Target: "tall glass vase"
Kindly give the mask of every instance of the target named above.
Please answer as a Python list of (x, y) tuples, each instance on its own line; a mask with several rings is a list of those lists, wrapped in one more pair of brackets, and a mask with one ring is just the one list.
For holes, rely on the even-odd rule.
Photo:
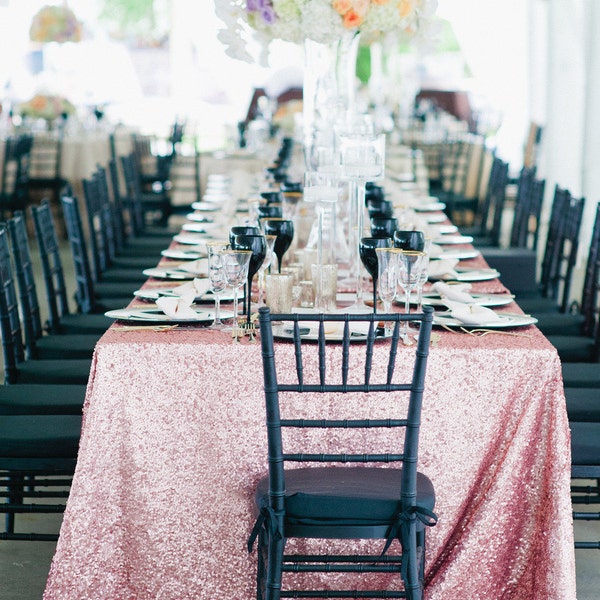
[(335, 140), (334, 125), (354, 110), (356, 98), (356, 64), (360, 35), (353, 32), (348, 32), (339, 39), (329, 44), (323, 44), (307, 39), (304, 43), (305, 60), (303, 90), (303, 130), (306, 168), (313, 171), (325, 170), (333, 164), (334, 159), (333, 152)]

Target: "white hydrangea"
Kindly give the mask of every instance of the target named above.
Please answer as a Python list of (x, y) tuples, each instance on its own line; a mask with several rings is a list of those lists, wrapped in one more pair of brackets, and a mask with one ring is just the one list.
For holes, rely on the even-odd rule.
[(339, 39), (347, 30), (343, 25), (342, 20), (336, 11), (333, 9), (331, 0), (313, 0), (304, 5), (301, 10), (301, 19), (300, 26), (304, 38), (308, 38), (321, 43), (327, 43)]

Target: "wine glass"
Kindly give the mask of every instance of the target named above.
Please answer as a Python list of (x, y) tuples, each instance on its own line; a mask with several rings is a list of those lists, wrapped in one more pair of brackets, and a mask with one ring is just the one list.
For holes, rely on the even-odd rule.
[(258, 272), (258, 307), (262, 306), (264, 301), (265, 283), (265, 273), (272, 263), (274, 254), (274, 244), (276, 239), (276, 235), (265, 235), (267, 250), (265, 258)]
[(243, 286), (247, 279), (250, 260), (252, 255), (252, 251), (246, 250), (240, 250), (228, 249), (221, 252), (223, 267), (227, 283), (233, 288), (233, 308), (234, 316), (233, 329), (235, 332), (238, 328), (238, 303), (239, 289)]
[[(423, 263), (425, 255), (424, 252), (409, 250), (399, 250), (398, 255), (398, 282), (403, 289), (405, 296), (405, 313), (410, 314), (410, 300), (412, 292), (418, 285), (423, 267)], [(405, 343), (409, 343), (409, 335), (410, 331), (409, 322), (407, 321), (404, 326), (403, 337)]]
[(371, 233), (372, 237), (381, 237), (393, 239), (394, 232), (397, 230), (398, 222), (396, 218), (392, 217), (371, 217), (370, 221), (371, 227)]
[(247, 292), (244, 299), (248, 324), (251, 320), (251, 299), (252, 281), (265, 259), (267, 252), (267, 243), (264, 235), (236, 235), (232, 243), (233, 250), (249, 250), (252, 254), (249, 262), (246, 288)]
[(423, 287), (428, 279), (428, 270), (430, 258), (430, 254), (432, 243), (432, 238), (425, 238), (423, 251), (425, 255), (422, 262), (421, 276), (417, 285), (417, 308), (418, 312), (422, 312), (423, 304)]
[(278, 272), (281, 273), (282, 257), (289, 248), (292, 242), (294, 234), (294, 228), (293, 221), (280, 218), (270, 218), (260, 221), (262, 222), (265, 235), (275, 235), (276, 237), (273, 250), (278, 260)]
[(423, 231), (405, 230), (396, 230), (393, 235), (394, 243), (395, 248), (402, 250), (422, 252), (425, 244), (425, 237)]
[(260, 227), (256, 226), (251, 226), (234, 226), (230, 228), (229, 235), (229, 241), (231, 245), (237, 235), (260, 235), (261, 233)]
[(376, 248), (390, 248), (394, 246), (391, 237), (386, 238), (368, 237), (363, 237), (360, 241), (359, 250), (360, 258), (367, 271), (371, 275), (373, 282), (373, 312), (376, 313), (377, 299), (378, 260), (378, 256), (376, 252)]
[(206, 244), (208, 259), (208, 275), (212, 292), (215, 298), (215, 316), (214, 321), (209, 327), (209, 329), (222, 330), (224, 325), (221, 320), (220, 315), (220, 299), (221, 293), (227, 288), (227, 280), (225, 276), (221, 254), (224, 250), (228, 249), (229, 245), (226, 241), (213, 241)]
[[(391, 312), (391, 304), (397, 294), (398, 280), (397, 266), (399, 250), (393, 247), (389, 248), (376, 248), (376, 252), (378, 264), (378, 274), (377, 285), (379, 296), (383, 305), (383, 313), (387, 314)], [(386, 334), (389, 328), (386, 324)]]
[(270, 204), (258, 204), (257, 211), (259, 218), (283, 218), (283, 211), (282, 204), (278, 203), (274, 203)]

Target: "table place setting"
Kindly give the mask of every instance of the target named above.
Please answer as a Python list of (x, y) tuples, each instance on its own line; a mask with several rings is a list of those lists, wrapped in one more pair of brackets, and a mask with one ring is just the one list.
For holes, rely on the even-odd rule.
[(197, 277), (208, 277), (208, 258), (201, 258), (189, 262), (185, 262), (173, 267), (157, 267), (146, 269), (142, 272), (149, 277), (164, 279), (184, 280), (189, 279), (193, 279)]

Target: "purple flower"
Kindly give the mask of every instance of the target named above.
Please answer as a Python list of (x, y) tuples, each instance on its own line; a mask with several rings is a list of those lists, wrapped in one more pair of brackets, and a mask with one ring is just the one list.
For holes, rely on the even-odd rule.
[(261, 13), (261, 17), (264, 22), (269, 25), (273, 24), (276, 20), (276, 13), (271, 5), (267, 5), (262, 8)]
[(247, 0), (246, 5), (247, 11), (250, 12), (255, 12), (259, 10), (260, 7), (261, 9), (262, 0)]

